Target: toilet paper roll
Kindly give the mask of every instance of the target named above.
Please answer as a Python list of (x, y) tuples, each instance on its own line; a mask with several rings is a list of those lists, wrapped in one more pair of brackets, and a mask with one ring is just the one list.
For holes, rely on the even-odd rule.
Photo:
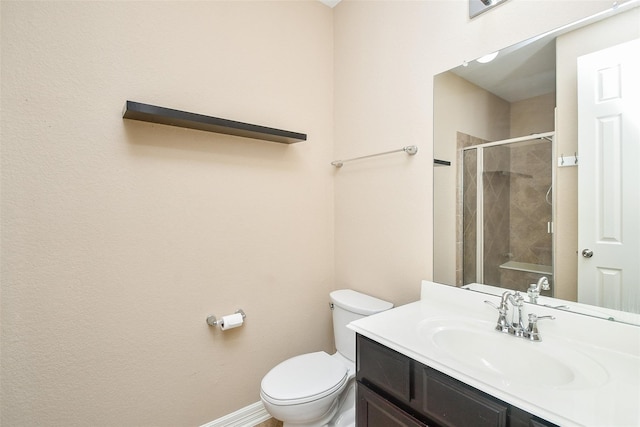
[(235, 314), (224, 316), (222, 317), (220, 325), (222, 330), (226, 330), (235, 328), (239, 327), (243, 325), (243, 317), (241, 313), (235, 313)]

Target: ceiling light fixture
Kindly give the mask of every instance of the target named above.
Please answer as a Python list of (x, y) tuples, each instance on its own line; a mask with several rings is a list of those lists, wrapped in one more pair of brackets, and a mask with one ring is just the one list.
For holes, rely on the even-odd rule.
[(482, 63), (486, 63), (490, 62), (496, 58), (499, 52), (500, 51), (496, 51), (496, 52), (491, 53), (483, 56), (477, 59), (477, 62)]

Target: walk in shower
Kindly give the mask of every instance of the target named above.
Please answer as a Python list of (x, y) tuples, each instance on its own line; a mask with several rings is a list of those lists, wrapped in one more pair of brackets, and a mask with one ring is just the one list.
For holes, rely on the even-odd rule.
[(458, 196), (460, 231), (458, 250), (462, 252), (462, 284), (479, 283), (523, 291), (542, 276), (546, 276), (553, 284), (552, 199), (553, 184), (552, 159), (553, 132), (499, 141), (487, 142), (465, 135), (459, 136), (466, 141), (459, 145), (459, 178), (462, 182)]

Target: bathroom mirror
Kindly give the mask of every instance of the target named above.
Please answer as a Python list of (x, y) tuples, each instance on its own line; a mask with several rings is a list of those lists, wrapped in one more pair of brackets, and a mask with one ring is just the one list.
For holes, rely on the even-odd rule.
[[(591, 315), (635, 323), (638, 316), (616, 315), (618, 307), (602, 305), (605, 311), (579, 298), (578, 265), (582, 257), (578, 252), (578, 178), (586, 169), (579, 174), (577, 77), (576, 64), (578, 57), (640, 37), (640, 2), (634, 0), (589, 18), (500, 50), (494, 59), (486, 58), (468, 62), (434, 77), (434, 282), (492, 292), (505, 288), (524, 292), (542, 276), (548, 277), (552, 289), (540, 292), (547, 304)], [(624, 311), (639, 313), (640, 307), (636, 304)], [(636, 282), (640, 289), (640, 277)]]

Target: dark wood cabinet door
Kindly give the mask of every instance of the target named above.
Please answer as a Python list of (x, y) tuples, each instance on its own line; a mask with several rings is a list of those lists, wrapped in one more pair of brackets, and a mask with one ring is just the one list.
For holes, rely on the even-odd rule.
[(411, 369), (412, 361), (407, 357), (399, 353), (365, 337), (357, 335), (357, 380), (382, 391), (397, 399), (404, 404), (409, 404), (412, 397), (411, 388), (411, 381), (412, 373)]
[(529, 421), (529, 427), (559, 427), (556, 425), (540, 419), (536, 419), (532, 418)]
[(505, 403), (441, 373), (431, 368), (422, 365), (418, 372), (421, 377), (421, 385), (417, 401), (420, 405), (419, 411), (443, 426), (452, 427), (464, 427), (468, 426), (481, 427), (507, 427), (509, 406)]
[(545, 420), (540, 419), (525, 411), (513, 406), (510, 407), (509, 422), (509, 427), (560, 427)]
[(427, 425), (414, 418), (390, 402), (371, 390), (361, 383), (357, 383), (357, 399), (356, 426), (361, 427), (426, 427)]

